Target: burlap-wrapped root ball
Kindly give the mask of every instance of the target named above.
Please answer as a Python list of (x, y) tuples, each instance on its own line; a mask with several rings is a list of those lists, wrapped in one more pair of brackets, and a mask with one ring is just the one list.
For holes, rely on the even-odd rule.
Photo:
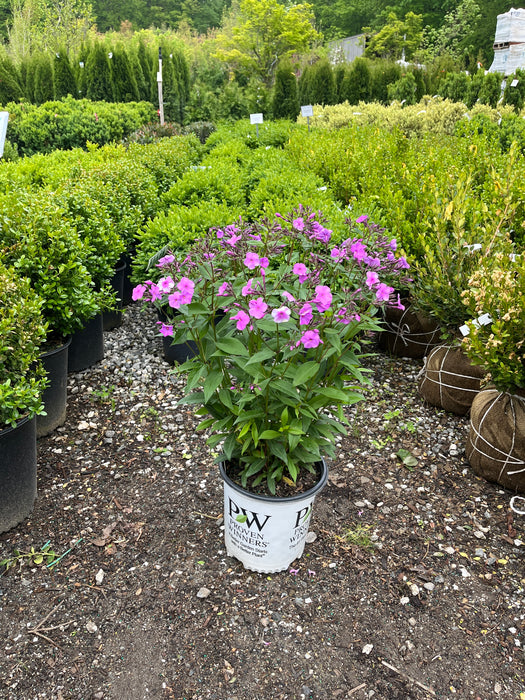
[(485, 371), (481, 367), (472, 365), (470, 361), (460, 348), (448, 345), (441, 345), (431, 350), (425, 360), (425, 364), (418, 377), (418, 390), (420, 394), (428, 403), (458, 415), (466, 415), (470, 409), (473, 399), (480, 390), (480, 383)]
[(379, 347), (390, 354), (397, 356), (420, 359), (427, 355), (430, 349), (440, 344), (441, 328), (435, 321), (410, 309), (410, 301), (403, 299), (404, 310), (392, 307), (385, 307), (383, 327), (378, 339)]
[(492, 388), (488, 388), (479, 392), (472, 402), (470, 428), (466, 446), (466, 455), (474, 472), (488, 480), (499, 484), (514, 491), (525, 493), (525, 392), (517, 394), (504, 393)]

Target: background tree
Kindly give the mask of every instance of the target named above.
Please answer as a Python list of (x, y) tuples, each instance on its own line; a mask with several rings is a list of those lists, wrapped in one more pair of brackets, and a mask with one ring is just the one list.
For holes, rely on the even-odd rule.
[(110, 101), (114, 101), (114, 91), (112, 75), (112, 70), (109, 62), (108, 51), (102, 43), (96, 42), (91, 49), (87, 57), (84, 69), (85, 73), (86, 97), (91, 100), (96, 101), (101, 100)]
[(216, 56), (231, 68), (244, 71), (249, 75), (256, 75), (268, 86), (272, 84), (276, 66), (281, 59), (290, 57), (295, 53), (304, 52), (321, 38), (314, 27), (314, 17), (311, 4), (283, 5), (274, 0), (235, 0), (221, 31), (216, 38)]
[(371, 94), (372, 77), (367, 59), (360, 58), (356, 58), (347, 69), (343, 78), (339, 92), (339, 97), (342, 102), (346, 100), (351, 104), (357, 104), (361, 101), (369, 101)]
[(290, 119), (295, 121), (300, 111), (298, 96), (297, 80), (291, 63), (285, 60), (280, 63), (276, 72), (272, 101), (272, 113), (274, 119)]
[(47, 53), (42, 52), (36, 55), (36, 65), (34, 77), (34, 103), (39, 104), (55, 99), (54, 91), (53, 66), (49, 56)]
[(15, 66), (8, 58), (3, 58), (0, 62), (0, 105), (6, 105), (9, 101), (18, 102), (23, 98), (24, 94), (18, 78)]
[(313, 65), (310, 86), (310, 98), (311, 104), (330, 105), (335, 103), (336, 99), (335, 81), (332, 67), (327, 59), (322, 59)]
[(365, 50), (365, 56), (396, 60), (400, 59), (404, 53), (406, 59), (410, 60), (421, 45), (423, 38), (422, 16), (409, 11), (405, 16), (404, 20), (399, 20), (394, 12), (388, 14), (388, 21), (378, 32), (372, 35)]
[(65, 47), (61, 47), (54, 56), (54, 68), (53, 72), (54, 86), (54, 91), (56, 99), (60, 99), (69, 95), (76, 98), (78, 94), (75, 77), (66, 51)]
[(136, 78), (132, 71), (128, 57), (123, 46), (117, 46), (112, 51), (113, 55), (111, 61), (114, 92), (114, 98), (116, 102), (127, 102), (139, 100), (139, 93)]

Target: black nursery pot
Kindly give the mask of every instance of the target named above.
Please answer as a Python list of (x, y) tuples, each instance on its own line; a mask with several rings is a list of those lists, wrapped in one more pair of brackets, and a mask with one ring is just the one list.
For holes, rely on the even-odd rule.
[(122, 326), (123, 314), (122, 310), (123, 306), (125, 276), (126, 272), (126, 262), (123, 262), (116, 267), (114, 274), (110, 282), (112, 288), (116, 294), (117, 298), (117, 309), (103, 312), (103, 330), (106, 331)]
[(36, 418), (26, 418), (19, 421), (14, 428), (10, 427), (0, 431), (0, 533), (13, 528), (29, 515), (32, 510), (37, 494), (37, 458), (36, 435)]
[(41, 360), (49, 382), (43, 393), (42, 400), (47, 415), (38, 415), (36, 423), (37, 437), (42, 437), (48, 435), (54, 430), (65, 422), (66, 416), (68, 359), (68, 353), (71, 337), (65, 343), (41, 355)]
[[(186, 343), (177, 343), (173, 344), (170, 336), (162, 337), (163, 352), (163, 356), (166, 361), (171, 364), (181, 364), (185, 362), (189, 359), (196, 356), (198, 353), (196, 342), (191, 340)], [(159, 320), (166, 324), (170, 323), (170, 320), (166, 313), (161, 309), (157, 309), (157, 312)]]
[(83, 370), (95, 364), (104, 358), (103, 324), (102, 313), (99, 313), (87, 322), (83, 328), (73, 334), (69, 348), (68, 357), (68, 372), (74, 372)]

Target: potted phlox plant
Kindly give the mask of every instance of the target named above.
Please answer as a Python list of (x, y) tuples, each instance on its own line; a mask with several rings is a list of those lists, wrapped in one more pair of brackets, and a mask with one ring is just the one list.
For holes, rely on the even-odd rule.
[[(226, 548), (252, 570), (278, 572), (302, 553), (314, 498), (327, 480), (325, 457), (334, 456), (334, 436), (345, 431), (344, 406), (363, 400), (367, 377), (360, 360), (369, 335), (380, 328), (376, 315), (379, 306), (400, 304), (393, 287), (406, 276), (407, 261), (396, 256), (396, 242), (368, 223), (366, 216), (347, 221), (349, 237), (334, 245), (331, 232), (322, 214), (301, 206), (291, 213), (249, 223), (242, 221), (211, 231), (187, 250), (165, 254), (156, 262), (163, 275), (156, 282), (148, 281), (134, 288), (134, 297), (177, 311), (170, 323), (159, 322), (160, 333), (178, 343), (193, 341), (197, 353), (175, 370), (186, 376), (186, 393), (180, 402), (197, 406), (197, 414), (204, 418), (197, 429), (209, 431), (208, 445), (217, 452), (225, 489)], [(281, 540), (275, 548), (269, 544), (272, 532)], [(291, 502), (291, 516), (283, 515), (284, 507)]]

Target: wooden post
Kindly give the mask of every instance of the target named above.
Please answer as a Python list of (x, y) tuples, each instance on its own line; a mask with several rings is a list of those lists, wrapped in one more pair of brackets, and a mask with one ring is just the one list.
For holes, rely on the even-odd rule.
[(164, 107), (163, 102), (162, 79), (162, 50), (159, 46), (159, 69), (157, 73), (158, 92), (159, 110), (159, 114), (160, 124), (164, 126)]

